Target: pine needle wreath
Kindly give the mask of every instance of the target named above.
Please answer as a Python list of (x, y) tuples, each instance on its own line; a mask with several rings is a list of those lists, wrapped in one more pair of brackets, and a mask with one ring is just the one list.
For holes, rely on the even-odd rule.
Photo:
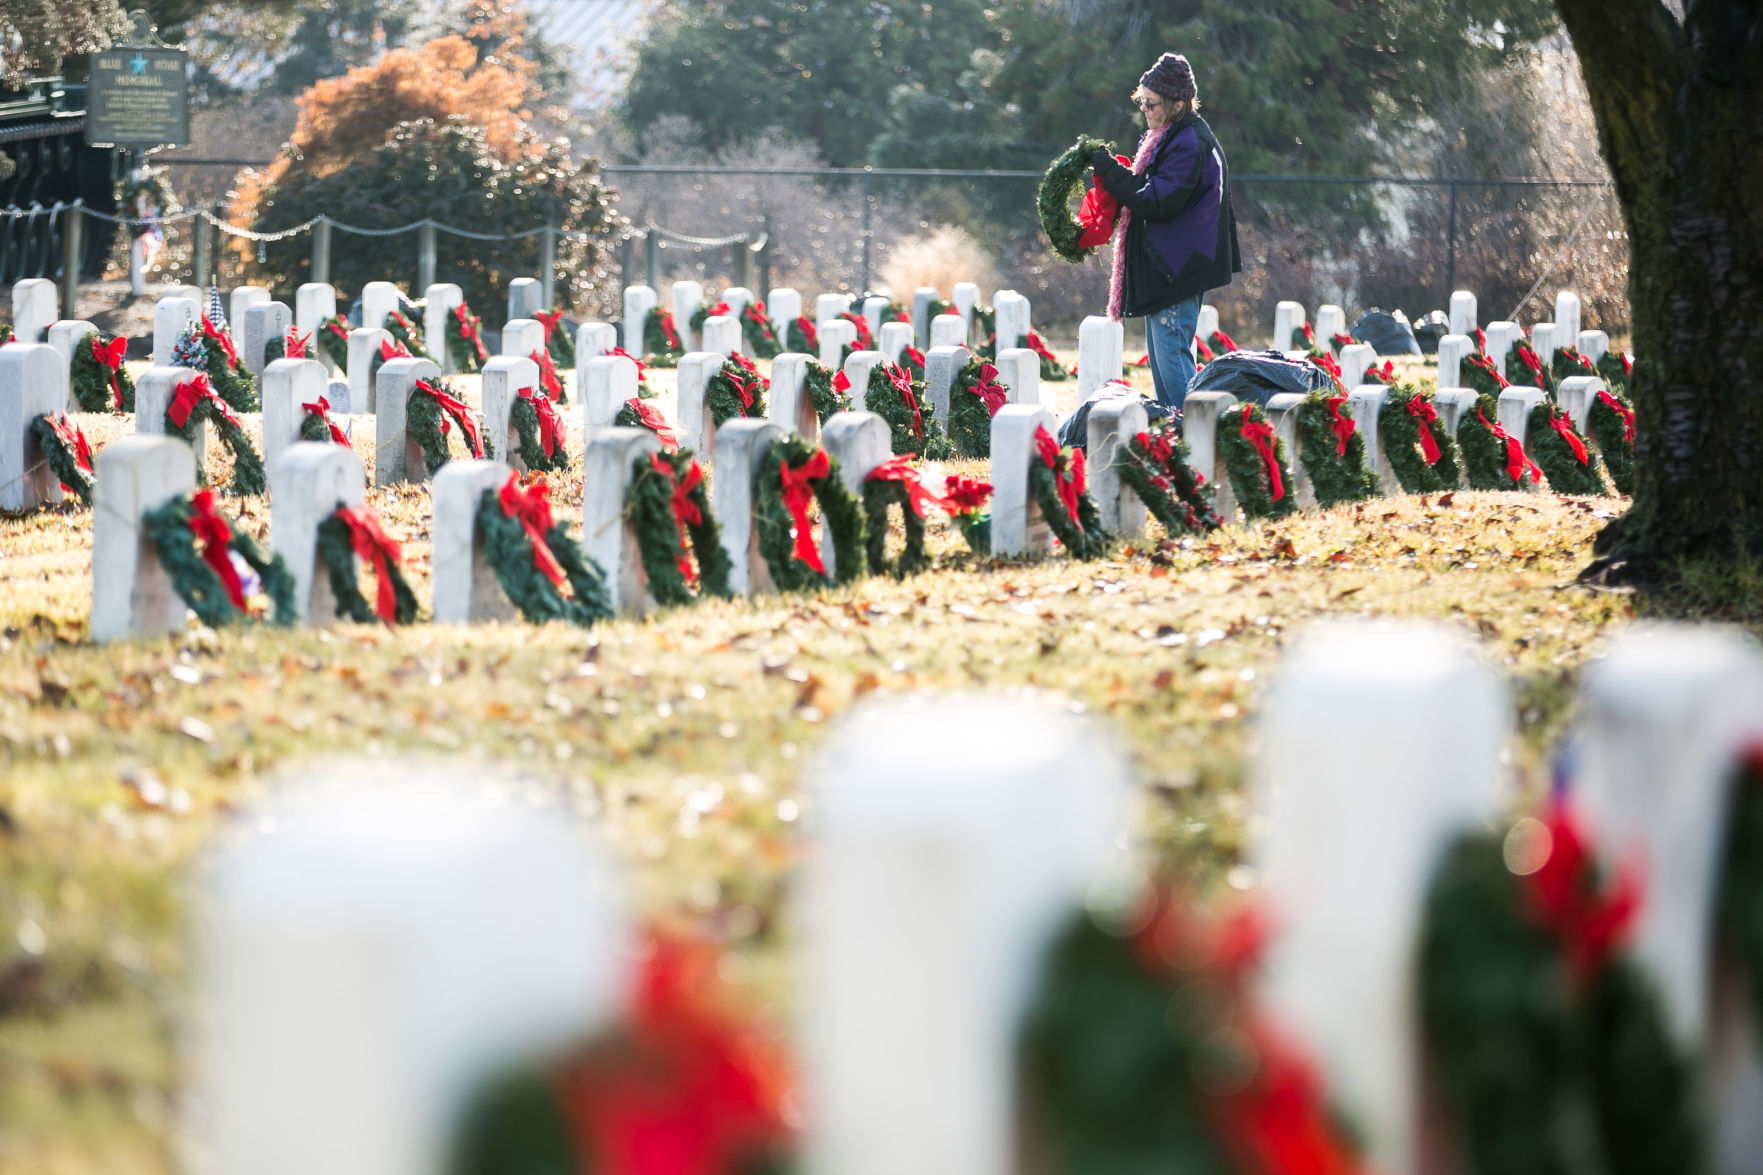
[(1060, 382), (1075, 378), (1071, 370), (1062, 365), (1055, 354), (1038, 333), (1031, 330), (1027, 334), (1025, 345), (1036, 353), (1040, 361), (1040, 377), (1043, 381)]
[[(636, 458), (627, 492), (626, 512), (636, 540), (650, 595), (663, 607), (684, 606), (706, 596), (729, 598), (732, 594), (730, 579), (733, 567), (721, 543), (720, 526), (713, 515), (702, 473), (689, 449)], [(689, 484), (692, 488), (682, 496), (682, 508), (691, 511), (684, 523), (674, 513), (675, 487)], [(685, 571), (696, 558), (698, 590), (694, 592)]]
[(92, 466), (92, 453), (84, 434), (68, 420), (63, 413), (56, 418), (40, 414), (30, 421), (29, 432), (41, 449), (50, 468), (65, 491), (74, 495), (85, 505), (91, 505), (95, 473)]
[(1600, 390), (1594, 397), (1588, 409), (1587, 423), (1596, 441), (1603, 463), (1618, 494), (1633, 496), (1635, 484), (1634, 439), (1634, 410), (1621, 395), (1607, 390)]
[(1600, 356), (1595, 365), (1597, 375), (1604, 380), (1611, 390), (1626, 398), (1628, 386), (1632, 371), (1632, 362), (1623, 353), (1608, 350), (1604, 355)]
[(308, 411), (304, 413), (300, 429), (300, 439), (304, 441), (339, 444), (352, 449), (347, 437), (328, 417), (328, 401), (321, 399), (321, 411)]
[[(1403, 491), (1412, 494), (1431, 493), (1457, 488), (1461, 476), (1457, 445), (1430, 403), (1431, 398), (1412, 385), (1405, 384), (1389, 388), (1378, 418), (1380, 444)], [(1429, 451), (1421, 437), (1421, 427), (1426, 428), (1434, 445)], [(1418, 410), (1411, 407), (1418, 400), (1427, 406)], [(1437, 454), (1436, 460), (1428, 460), (1428, 452)]]
[(166, 410), (163, 423), (165, 435), (179, 437), (194, 447), (201, 423), (211, 423), (233, 460), (234, 473), (231, 491), (235, 496), (261, 495), (267, 491), (267, 484), (262, 457), (239, 421), (227, 411), (222, 411), (222, 402), (208, 394), (196, 401), (181, 428), (173, 421), (170, 405)]
[[(1763, 747), (1754, 746), (1741, 758), (1731, 784), (1726, 837), (1721, 859), (1715, 923), (1723, 948), (1733, 957), (1750, 987), (1752, 1008), (1763, 1008)], [(1759, 1044), (1763, 1044), (1763, 1022), (1759, 1022)]]
[[(1272, 434), (1272, 426), (1261, 407), (1253, 403), (1242, 403), (1228, 409), (1220, 415), (1216, 433), (1217, 443), (1228, 473), (1235, 498), (1247, 518), (1284, 517), (1297, 511), (1290, 468), (1283, 444)], [(1268, 458), (1251, 439), (1251, 435), (1259, 437), (1277, 467), (1278, 487), (1274, 485), (1275, 472), (1269, 468)]]
[[(337, 614), (353, 623), (376, 624), (382, 620), (373, 605), (360, 590), (360, 575), (353, 535), (348, 525), (338, 513), (333, 513), (318, 525), (316, 535), (316, 557), (326, 571)], [(408, 625), (420, 618), (420, 608), (415, 594), (398, 561), (388, 556), (375, 572), (388, 577), (394, 601), (393, 624)]]
[(836, 373), (812, 357), (806, 365), (804, 384), (819, 423), (823, 426), (834, 413), (851, 410), (852, 404), (848, 391), (838, 386), (842, 372)]
[(11, 325), (7, 323), (0, 323), (0, 345), (4, 345), (13, 341), (15, 336)]
[(956, 375), (951, 385), (948, 435), (957, 455), (974, 458), (989, 458), (991, 422), (998, 409), (1008, 401), (1008, 392), (998, 384), (998, 371), (992, 364), (976, 358), (966, 363)]
[(443, 332), (449, 357), (454, 368), (461, 373), (472, 374), (480, 372), (488, 357), (481, 335), (481, 317), (472, 314), (468, 304), (463, 301), (447, 313), (447, 321)]
[(1199, 533), (1219, 527), (1223, 524), (1213, 505), (1214, 488), (1204, 485), (1204, 477), (1188, 464), (1189, 449), (1177, 426), (1169, 420), (1153, 423), (1119, 449), (1116, 459), (1116, 471), (1170, 534)]
[[(205, 490), (176, 497), (142, 515), (142, 532), (154, 544), (159, 560), (179, 597), (209, 626), (217, 629), (249, 615), (234, 604), (221, 577), (197, 548), (197, 535), (193, 525), (197, 517), (196, 498), (212, 504)], [(274, 624), (285, 627), (293, 626), (297, 617), (293, 579), (280, 555), (272, 555), (251, 536), (240, 531), (230, 520), (225, 520), (228, 535), (225, 546), (239, 555), (258, 576), (272, 604)]]
[(348, 363), (348, 344), (350, 327), (346, 319), (340, 315), (335, 315), (322, 321), (315, 332), (318, 343), (324, 350), (334, 367), (339, 370), (346, 370)]
[(394, 309), (386, 315), (383, 327), (391, 338), (404, 347), (413, 358), (430, 358), (424, 345), (424, 340), (412, 321), (399, 309)]
[(783, 352), (780, 344), (775, 326), (767, 315), (763, 302), (752, 302), (743, 308), (740, 318), (744, 340), (757, 358), (772, 359)]
[[(1043, 426), (1036, 432), (1037, 451), (1029, 457), (1029, 488), (1031, 497), (1053, 534), (1073, 557), (1087, 561), (1106, 557), (1112, 544), (1112, 537), (1103, 529), (1099, 511), (1085, 484), (1082, 450), (1059, 445)], [(1076, 509), (1075, 518), (1061, 491), (1062, 484), (1071, 487)]]
[(257, 412), (261, 407), (256, 388), (250, 375), (231, 348), (231, 339), (225, 327), (208, 329), (211, 325), (206, 318), (186, 328), (174, 352), (173, 364), (204, 372), (215, 392), (233, 411), (242, 413)]
[(1530, 382), (1527, 386), (1534, 386), (1552, 395), (1557, 389), (1557, 382), (1551, 369), (1543, 363), (1529, 340), (1520, 335), (1510, 344), (1505, 362), (1505, 371), (1513, 374), (1507, 378), (1514, 380), (1521, 374)]
[(112, 412), (131, 414), (135, 411), (135, 385), (123, 362), (127, 339), (117, 337), (107, 342), (95, 333), (76, 340), (69, 361), (70, 388), (81, 411), (89, 413)]
[[(1461, 837), (1446, 854), (1428, 889), (1419, 952), (1419, 1016), (1429, 1079), (1464, 1151), (1462, 1169), (1470, 1175), (1576, 1171), (1588, 1143), (1615, 1173), (1698, 1171), (1702, 1154), (1691, 1074), (1669, 1040), (1656, 993), (1629, 959), (1619, 956), (1586, 962), (1561, 930), (1546, 924), (1530, 879), (1517, 877), (1507, 868), (1500, 838), (1479, 832)], [(1572, 900), (1596, 902), (1595, 883), (1574, 879)]]
[(567, 369), (575, 367), (577, 354), (574, 340), (563, 321), (564, 311), (559, 309), (540, 311), (535, 316), (545, 329), (545, 348), (556, 366)]
[[(421, 389), (420, 385), (412, 388), (406, 403), (406, 433), (417, 442), (422, 452), (426, 471), (430, 478), (452, 458), (447, 434), (453, 432), (452, 423), (440, 400)], [(492, 439), (484, 434), (479, 420), (479, 435), (484, 459), (493, 459), (496, 451)], [(444, 380), (429, 381), (438, 392), (458, 400)], [(469, 435), (461, 438), (465, 447), (464, 456), (469, 459), (478, 455), (472, 449)]]
[(1512, 491), (1535, 488), (1536, 477), (1527, 457), (1514, 439), (1506, 435), (1498, 422), (1498, 402), (1493, 394), (1481, 393), (1473, 406), (1459, 421), (1457, 443), (1462, 454), (1465, 477), (1471, 489)]
[(1110, 144), (1096, 137), (1083, 135), (1048, 167), (1040, 183), (1037, 195), (1037, 210), (1042, 228), (1053, 251), (1063, 259), (1075, 264), (1082, 263), (1095, 250), (1081, 248), (1078, 243), (1084, 231), (1071, 212), (1071, 202), (1080, 192), (1093, 155), (1099, 149), (1113, 150)]
[(1319, 506), (1326, 508), (1345, 502), (1369, 499), (1381, 493), (1381, 480), (1369, 466), (1365, 437), (1344, 412), (1347, 397), (1345, 392), (1329, 396), (1317, 390), (1306, 395), (1298, 408), (1296, 429), (1300, 442), (1300, 458)]
[[(925, 545), (926, 522), (913, 508), (911, 491), (901, 481), (870, 477), (865, 480), (862, 501), (865, 523), (867, 567), (873, 575), (903, 578), (929, 568), (931, 564)], [(890, 508), (898, 508), (905, 543), (900, 554), (891, 560), (887, 554), (887, 540), (891, 531)]]
[(679, 448), (677, 436), (658, 411), (643, 404), (640, 397), (628, 400), (621, 405), (613, 420), (614, 427), (641, 428), (656, 434), (661, 440), (665, 449), (672, 450)]
[(935, 460), (953, 457), (953, 448), (934, 415), (934, 410), (925, 397), (926, 387), (922, 381), (913, 381), (897, 364), (879, 363), (871, 369), (865, 395), (865, 408), (881, 417), (890, 427), (892, 452)]
[[(844, 486), (838, 461), (827, 454), (825, 473), (806, 482), (819, 505), (823, 525), (833, 537), (835, 579), (795, 555), (799, 527), (786, 505), (781, 482), (783, 469), (799, 470), (817, 460), (824, 450), (794, 434), (771, 444), (754, 473), (752, 497), (758, 548), (779, 591), (795, 592), (856, 582), (865, 572), (865, 518), (862, 501)], [(812, 536), (801, 536), (801, 542), (812, 546)]]
[(570, 458), (566, 445), (563, 424), (559, 418), (554, 434), (552, 452), (547, 456), (543, 445), (542, 428), (539, 415), (540, 409), (533, 399), (518, 396), (511, 405), (509, 418), (518, 435), (518, 450), (522, 461), (530, 472), (561, 471), (568, 470)]
[(663, 368), (676, 367), (678, 360), (684, 353), (681, 339), (675, 327), (672, 313), (653, 306), (646, 316), (643, 331), (644, 362), (648, 365)]
[(1567, 378), (1581, 376), (1597, 376), (1596, 366), (1574, 347), (1562, 347), (1556, 351), (1552, 364), (1552, 371), (1557, 381), (1557, 391), (1559, 381)]
[(1476, 392), (1480, 395), (1497, 398), (1502, 391), (1511, 386), (1487, 356), (1479, 351), (1464, 357), (1460, 365), (1459, 378), (1463, 386)]
[(996, 312), (991, 305), (976, 304), (973, 310), (973, 337), (979, 341), (975, 351), (980, 358), (996, 362), (997, 353)]
[(845, 359), (857, 351), (875, 350), (875, 341), (867, 319), (863, 314), (848, 310), (837, 315), (838, 319), (851, 323), (855, 332), (853, 343), (846, 344)]
[(731, 418), (763, 418), (766, 414), (766, 383), (755, 370), (731, 355), (708, 381), (705, 390), (705, 401), (714, 430)]
[(1608, 495), (1609, 490), (1600, 473), (1598, 459), (1573, 427), (1569, 415), (1553, 403), (1546, 400), (1534, 406), (1527, 418), (1527, 450), (1556, 493), (1579, 495)]
[(818, 329), (811, 319), (805, 316), (798, 316), (784, 326), (784, 351), (814, 355), (818, 355)]
[(572, 590), (568, 596), (536, 566), (536, 547), (518, 515), (511, 515), (504, 509), (501, 488), (490, 488), (481, 495), (475, 517), (477, 532), (482, 541), (485, 562), (491, 567), (506, 597), (524, 619), (536, 625), (559, 619), (583, 628), (616, 617), (604, 570), (584, 552), (564, 521), (555, 521), (544, 533), (544, 542)]

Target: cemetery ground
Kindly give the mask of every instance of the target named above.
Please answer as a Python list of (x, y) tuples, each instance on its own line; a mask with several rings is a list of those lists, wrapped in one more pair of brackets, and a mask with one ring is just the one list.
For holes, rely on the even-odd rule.
[[(1244, 762), (1262, 692), (1293, 632), (1322, 615), (1444, 619), (1469, 633), (1512, 683), (1518, 715), (1511, 767), (1529, 796), (1543, 789), (1580, 669), (1606, 631), (1636, 616), (1635, 596), (1575, 584), (1597, 529), (1622, 500), (1460, 492), (1431, 498), (1399, 497), (1168, 542), (1157, 528), (1100, 563), (979, 561), (947, 526), (931, 527), (935, 571), (806, 596), (715, 602), (584, 630), (559, 625), (191, 629), (176, 639), (98, 646), (87, 642), (91, 511), (73, 504), (0, 522), (0, 1123), (0, 1172), (164, 1172), (176, 1166), (177, 1028), (184, 1001), (183, 886), (204, 845), (238, 805), (287, 765), (325, 755), (422, 756), (495, 764), (524, 786), (589, 812), (631, 866), (640, 910), (662, 924), (683, 923), (729, 944), (731, 972), (776, 1024), (788, 1024), (792, 973), (789, 886), (805, 812), (796, 789), (830, 723), (867, 694), (916, 690), (1007, 691), (1094, 716), (1123, 741), (1143, 788), (1138, 827), (1154, 863), (1214, 893), (1254, 887), (1238, 856), (1245, 832)], [(368, 499), (401, 541), (419, 599), (428, 600), (427, 487), (370, 488)], [(561, 516), (580, 522), (579, 400), (571, 399), (573, 470), (552, 480)], [(265, 502), (226, 500), (248, 529), (267, 531)], [(122, 432), (120, 419), (80, 417), (96, 444)], [(651, 371), (670, 418), (672, 373)], [(949, 462), (948, 469), (984, 475), (984, 463)]]

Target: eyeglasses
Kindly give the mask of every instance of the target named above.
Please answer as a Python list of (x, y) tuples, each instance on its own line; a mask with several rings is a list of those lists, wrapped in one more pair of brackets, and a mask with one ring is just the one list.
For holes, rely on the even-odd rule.
[(1134, 104), (1136, 108), (1142, 111), (1146, 111), (1159, 108), (1164, 103), (1160, 99), (1151, 101), (1136, 101)]

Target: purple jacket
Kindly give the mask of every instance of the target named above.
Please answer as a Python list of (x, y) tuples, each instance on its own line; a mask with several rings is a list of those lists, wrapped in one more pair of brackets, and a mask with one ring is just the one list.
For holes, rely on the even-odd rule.
[(1230, 195), (1228, 165), (1211, 128), (1195, 113), (1169, 128), (1144, 175), (1137, 175), (1111, 158), (1099, 170), (1104, 188), (1132, 214), (1124, 246), (1123, 316), (1147, 316), (1206, 291), (1227, 285), (1242, 268)]

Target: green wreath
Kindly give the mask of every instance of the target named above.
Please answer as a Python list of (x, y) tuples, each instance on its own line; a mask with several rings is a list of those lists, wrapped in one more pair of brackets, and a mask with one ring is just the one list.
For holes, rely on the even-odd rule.
[[(190, 494), (173, 497), (161, 506), (142, 515), (142, 532), (154, 544), (161, 564), (180, 598), (208, 626), (219, 629), (242, 616), (229, 598), (220, 577), (196, 550), (196, 537), (191, 525), (194, 512)], [(228, 520), (230, 533), (229, 548), (237, 552), (260, 577), (273, 606), (273, 621), (277, 626), (292, 627), (297, 617), (294, 580), (280, 555), (272, 555), (259, 543)]]
[(1477, 490), (1496, 490), (1507, 491), (1534, 488), (1534, 481), (1526, 465), (1515, 481), (1508, 472), (1508, 444), (1499, 437), (1490, 425), (1498, 426), (1498, 403), (1494, 395), (1483, 392), (1459, 421), (1457, 442), (1463, 458), (1464, 473), (1470, 488)]
[(831, 415), (838, 412), (851, 410), (852, 405), (849, 393), (835, 387), (836, 372), (810, 357), (805, 370), (804, 384), (819, 423), (824, 426)]
[[(554, 365), (564, 369), (573, 368), (576, 364), (576, 349), (574, 340), (562, 321), (562, 312), (554, 309), (548, 313), (554, 316), (550, 321), (545, 338), (545, 348), (552, 358)], [(542, 311), (539, 320), (543, 326), (547, 321)]]
[[(765, 381), (754, 371), (733, 358), (727, 358), (706, 384), (705, 400), (714, 430), (731, 418), (763, 419), (767, 414)], [(743, 399), (739, 388), (744, 384), (752, 401), (749, 405)]]
[[(338, 615), (357, 623), (378, 624), (381, 618), (359, 588), (359, 568), (350, 527), (334, 512), (318, 525), (316, 535), (316, 554), (319, 562), (325, 568)], [(395, 598), (394, 624), (410, 625), (420, 617), (420, 608), (414, 592), (399, 563), (388, 558), (385, 564)]]
[(1462, 386), (1486, 396), (1496, 397), (1511, 384), (1497, 371), (1490, 359), (1479, 351), (1464, 357), (1460, 365), (1459, 376)]
[(1056, 255), (1072, 263), (1081, 263), (1095, 250), (1082, 248), (1077, 244), (1084, 231), (1071, 212), (1071, 202), (1080, 193), (1095, 150), (1104, 149), (1112, 153), (1112, 145), (1098, 138), (1084, 134), (1050, 165), (1040, 183), (1037, 196), (1037, 209), (1043, 231)]
[(1344, 408), (1347, 398), (1344, 394), (1331, 397), (1318, 390), (1305, 395), (1297, 411), (1296, 431), (1300, 442), (1300, 458), (1319, 506), (1328, 508), (1341, 503), (1369, 499), (1381, 494), (1381, 480), (1369, 466), (1364, 434), (1354, 427), (1346, 440), (1344, 451), (1334, 431), (1331, 404), (1336, 412)]
[[(481, 341), (481, 317), (472, 314), (468, 305), (462, 301), (457, 308), (463, 311), (465, 318), (463, 324), (457, 313), (451, 310), (446, 315), (447, 321), (443, 331), (449, 358), (453, 367), (461, 373), (472, 374), (480, 372), (488, 354), (480, 355)], [(470, 327), (471, 335), (466, 334), (466, 327)]]
[(1630, 436), (1633, 409), (1621, 395), (1612, 391), (1608, 393), (1627, 413), (1620, 412), (1601, 396), (1594, 393), (1588, 411), (1588, 425), (1597, 444), (1603, 463), (1618, 494), (1633, 496), (1635, 483), (1634, 443)]
[(743, 337), (757, 358), (771, 359), (782, 353), (775, 326), (764, 311), (763, 303), (750, 303), (742, 309), (740, 317)]
[(582, 550), (564, 521), (556, 521), (545, 536), (546, 545), (563, 570), (573, 594), (567, 597), (534, 564), (534, 546), (519, 518), (503, 512), (499, 486), (481, 493), (474, 524), (482, 541), (485, 561), (491, 566), (507, 598), (526, 621), (537, 624), (559, 619), (583, 627), (616, 617), (603, 568)]
[[(437, 399), (413, 387), (406, 401), (406, 432), (410, 438), (416, 440), (421, 449), (427, 474), (431, 477), (452, 458), (447, 435), (452, 425)], [(479, 426), (484, 459), (493, 459), (496, 451), (492, 440)], [(430, 381), (446, 394), (452, 395), (451, 389), (443, 380)], [(468, 459), (475, 456), (468, 448), (465, 455)], [(461, 438), (468, 446), (470, 438)]]
[(660, 436), (661, 432), (659, 428), (653, 426), (640, 415), (632, 401), (626, 400), (620, 407), (614, 418), (613, 423), (615, 427), (641, 428)]
[(794, 353), (818, 354), (818, 333), (814, 323), (806, 316), (799, 316), (785, 324), (784, 331), (785, 350)]
[(1631, 364), (1624, 356), (1614, 351), (1608, 351), (1603, 355), (1595, 363), (1596, 374), (1605, 381), (1610, 390), (1627, 399), (1628, 387), (1631, 376)]
[(387, 314), (382, 327), (392, 339), (403, 345), (413, 358), (431, 358), (426, 351), (423, 340), (415, 326), (401, 309), (393, 309)]
[(1479, 832), (1463, 836), (1450, 849), (1428, 887), (1419, 953), (1419, 1016), (1430, 1085), (1454, 1124), (1468, 1175), (1572, 1172), (1588, 1141), (1615, 1172), (1672, 1172), (1700, 1170), (1701, 1149), (1691, 1073), (1670, 1043), (1655, 993), (1630, 959), (1612, 957), (1585, 974), (1570, 967), (1561, 937), (1537, 917), (1534, 902), (1505, 862), (1501, 837)]
[(971, 390), (981, 384), (983, 370), (991, 364), (975, 358), (968, 361), (956, 375), (951, 385), (948, 436), (956, 455), (974, 458), (989, 458), (992, 414), (983, 398)]
[[(1106, 557), (1113, 538), (1103, 529), (1098, 508), (1086, 488), (1077, 494), (1078, 516), (1073, 519), (1060, 496), (1055, 472), (1036, 452), (1029, 459), (1029, 487), (1032, 498), (1052, 532), (1072, 556), (1086, 561)], [(1075, 461), (1078, 450), (1063, 448), (1060, 455), (1065, 462)]]
[[(929, 568), (931, 564), (925, 545), (926, 523), (913, 509), (909, 488), (900, 481), (871, 477), (865, 480), (862, 498), (865, 527), (866, 561), (871, 574), (902, 578)], [(889, 509), (898, 506), (904, 534), (904, 545), (900, 555), (892, 559), (887, 556), (886, 545), (891, 528)]]
[(1270, 441), (1281, 474), (1281, 493), (1277, 499), (1273, 495), (1271, 478), (1264, 459), (1242, 432), (1244, 425), (1271, 427), (1264, 411), (1255, 403), (1243, 403), (1231, 407), (1221, 414), (1216, 432), (1218, 446), (1226, 467), (1236, 501), (1249, 519), (1265, 517), (1284, 517), (1296, 512), (1295, 496), (1289, 462), (1282, 442), (1275, 436)]
[(340, 315), (335, 315), (322, 321), (315, 332), (316, 340), (337, 370), (347, 370), (349, 355), (348, 339), (350, 327), (346, 319)]
[(151, 218), (143, 214), (137, 198), (144, 195), (160, 220), (179, 212), (180, 206), (162, 168), (143, 168), (125, 175), (116, 185), (115, 206), (117, 214), (134, 220), (127, 227), (131, 241), (141, 238), (149, 231)]
[[(171, 418), (169, 405), (165, 412), (163, 423), (165, 435), (179, 437), (194, 447), (198, 430), (205, 421), (213, 424), (219, 438), (233, 459), (234, 477), (230, 492), (237, 496), (261, 495), (267, 491), (267, 485), (262, 457), (240, 423), (235, 419), (218, 411), (212, 398), (204, 397), (193, 407), (182, 428), (177, 427)], [(198, 469), (199, 480), (206, 480), (203, 471)]]
[(1552, 373), (1557, 381), (1572, 377), (1591, 376), (1598, 375), (1595, 366), (1575, 347), (1568, 346), (1557, 349), (1552, 362)]
[(1116, 473), (1171, 535), (1187, 532), (1200, 533), (1217, 528), (1223, 524), (1212, 503), (1214, 491), (1187, 462), (1189, 448), (1172, 422), (1156, 422), (1119, 448), (1116, 458)]
[[(1720, 869), (1715, 924), (1723, 944), (1737, 962), (1751, 988), (1752, 1008), (1763, 1008), (1763, 749), (1753, 747), (1738, 764), (1731, 787), (1727, 829)], [(1763, 1022), (1759, 1022), (1759, 1043), (1763, 1045)]]
[(834, 578), (830, 578), (794, 556), (793, 520), (782, 498), (781, 471), (785, 465), (796, 471), (824, 450), (793, 434), (770, 445), (753, 475), (752, 498), (758, 546), (779, 592), (796, 592), (852, 583), (863, 575), (865, 568), (865, 520), (862, 501), (844, 486), (838, 461), (830, 456), (828, 473), (808, 482), (821, 511), (822, 525), (831, 533), (835, 559)]
[[(120, 362), (114, 371), (98, 359), (93, 344), (103, 345), (102, 337), (94, 333), (76, 340), (69, 361), (70, 387), (81, 411), (89, 413), (114, 412), (132, 414), (135, 410), (135, 385), (124, 364)], [(121, 404), (117, 403), (117, 391), (121, 392)]]
[(995, 362), (997, 355), (996, 313), (993, 306), (981, 304), (976, 304), (973, 310), (973, 335), (979, 341), (976, 351), (981, 358)]
[(916, 420), (906, 397), (890, 378), (887, 363), (877, 363), (870, 371), (865, 399), (866, 409), (881, 417), (890, 427), (892, 453), (937, 460), (948, 459), (954, 455), (953, 448), (934, 415), (934, 409), (925, 396), (926, 385), (921, 381), (909, 381), (912, 399), (919, 409)]
[(643, 333), (644, 364), (665, 369), (675, 367), (684, 350), (670, 312), (652, 306), (645, 319)]
[(1525, 373), (1536, 380), (1534, 386), (1552, 395), (1557, 391), (1558, 383), (1550, 366), (1543, 363), (1529, 340), (1520, 335), (1510, 344), (1505, 362), (1505, 371), (1513, 373)]
[(332, 425), (323, 413), (306, 412), (303, 417), (300, 429), (300, 439), (304, 441), (324, 443), (341, 443), (332, 432)]
[[(72, 493), (85, 505), (91, 505), (94, 480), (94, 473), (81, 466), (78, 453), (69, 447), (48, 416), (41, 414), (32, 419), (29, 428), (30, 435), (37, 441), (51, 470), (65, 490)], [(63, 415), (61, 423), (65, 427), (72, 428)]]
[(13, 341), (15, 336), (12, 327), (9, 323), (0, 322), (0, 345), (4, 345)]
[(207, 362), (205, 370), (217, 394), (236, 412), (248, 413), (261, 411), (261, 405), (255, 384), (244, 364), (231, 361), (220, 343), (204, 336), (201, 341)]
[[(1609, 495), (1609, 490), (1600, 473), (1598, 457), (1578, 434), (1566, 412), (1546, 399), (1533, 407), (1527, 418), (1528, 451), (1547, 479), (1552, 490), (1562, 494), (1587, 495)], [(1578, 458), (1571, 442), (1554, 428), (1555, 421), (1564, 424), (1569, 435), (1577, 439), (1586, 456), (1583, 462)]]
[(1427, 398), (1413, 385), (1402, 384), (1389, 388), (1378, 416), (1379, 438), (1386, 457), (1403, 491), (1412, 494), (1439, 492), (1457, 487), (1461, 478), (1457, 446), (1449, 431), (1435, 415), (1426, 425), (1439, 455), (1436, 462), (1429, 463), (1425, 457), (1420, 435), (1421, 422), (1408, 409), (1412, 400)]
[(567, 471), (570, 460), (561, 419), (554, 441), (553, 453), (547, 456), (543, 449), (538, 409), (531, 399), (517, 396), (510, 408), (510, 422), (517, 431), (519, 456), (529, 471)]
[[(673, 489), (696, 463), (689, 449), (655, 455), (671, 472), (665, 475), (656, 470), (649, 455), (635, 459), (625, 507), (637, 543), (650, 594), (661, 606), (683, 606), (706, 596), (730, 598), (732, 565), (721, 543), (720, 527), (712, 513), (706, 485), (700, 480), (688, 497), (699, 513), (700, 521), (686, 524), (684, 537), (672, 509)], [(680, 559), (695, 556), (699, 572), (699, 590), (694, 594), (679, 566)], [(684, 545), (689, 536), (690, 549)]]

